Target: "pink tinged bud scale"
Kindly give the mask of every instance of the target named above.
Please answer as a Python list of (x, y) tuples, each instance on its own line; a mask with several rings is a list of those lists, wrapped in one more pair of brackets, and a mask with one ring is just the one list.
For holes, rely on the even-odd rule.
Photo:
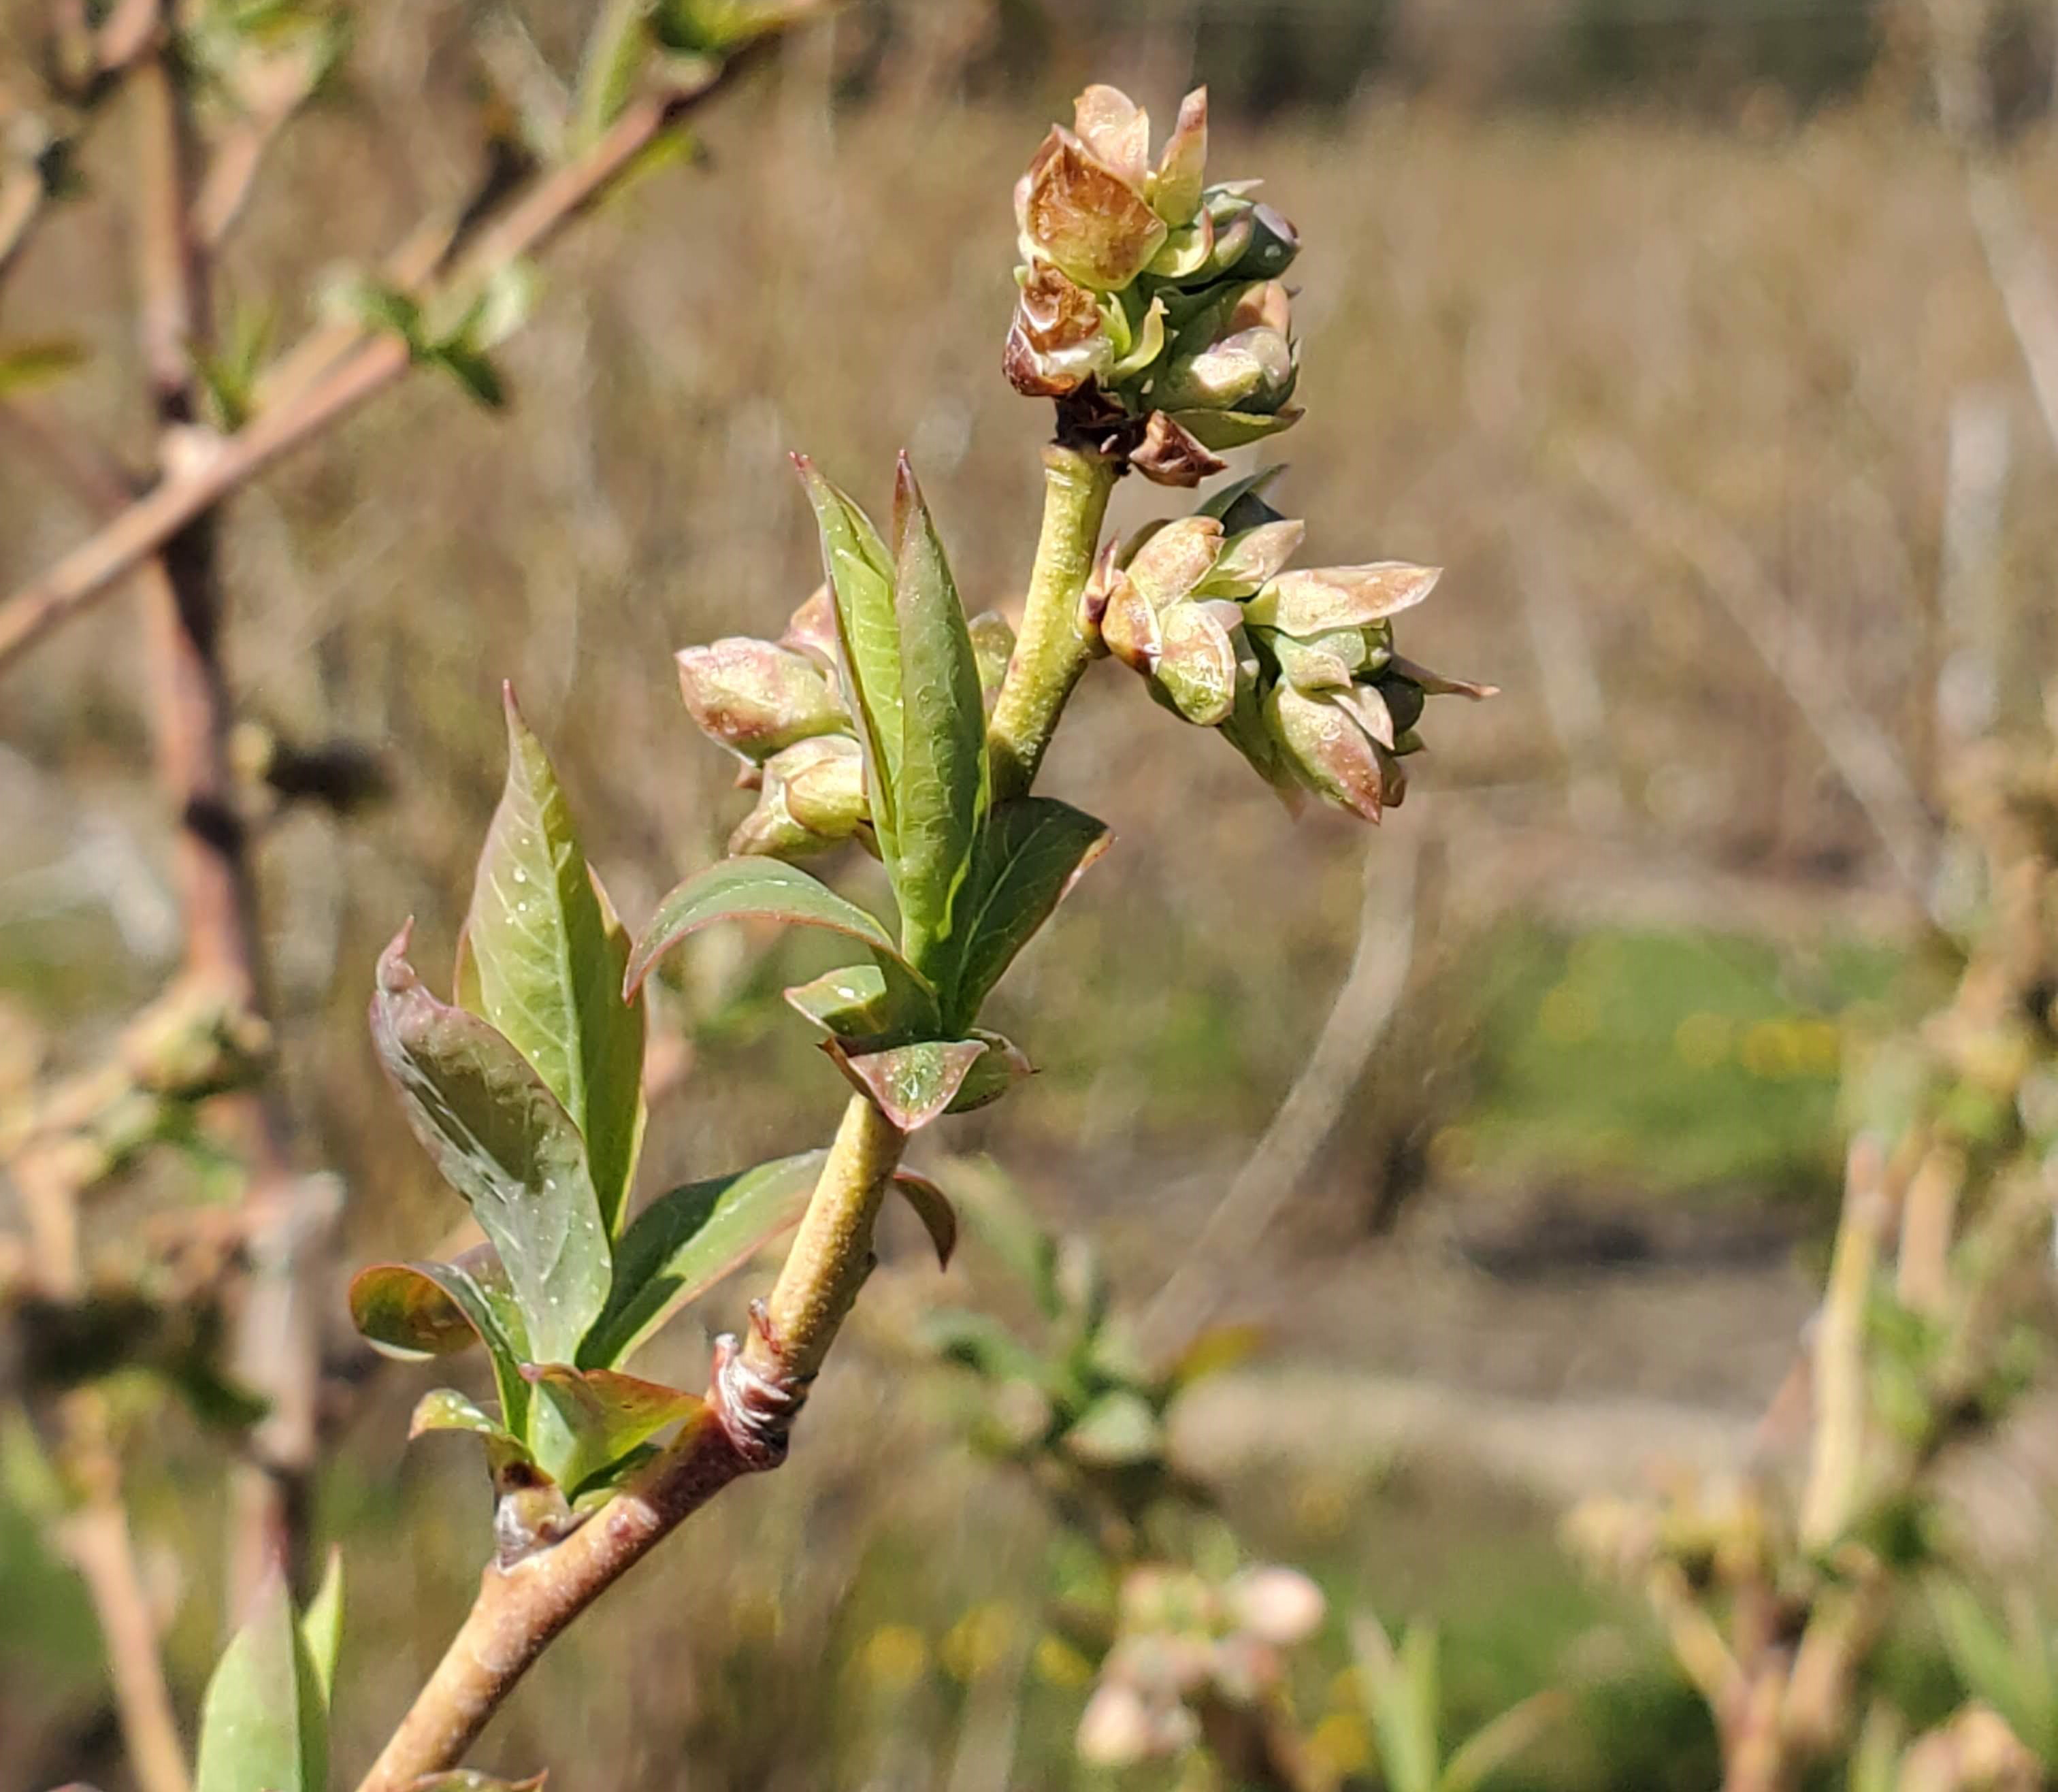
[(1198, 725), (1215, 726), (1227, 720), (1234, 707), (1238, 678), (1238, 658), (1230, 630), (1237, 616), (1234, 605), (1182, 602), (1172, 605), (1160, 618), (1162, 643), (1154, 677), (1155, 685), (1182, 718)]
[(1208, 97), (1206, 87), (1190, 92), (1182, 101), (1174, 129), (1165, 143), (1155, 174), (1148, 188), (1150, 203), (1159, 215), (1176, 228), (1194, 217), (1201, 207), (1208, 133)]
[(1360, 566), (1285, 571), (1269, 582), (1247, 606), (1249, 622), (1303, 638), (1335, 629), (1365, 626), (1416, 606), (1428, 597), (1440, 575), (1440, 570), (1398, 562), (1381, 562)]
[(848, 729), (848, 718), (823, 671), (803, 655), (764, 641), (729, 637), (709, 645), (681, 650), (675, 656), (685, 702), (696, 722), (707, 735), (752, 762), (761, 763), (772, 754), (801, 740)]
[(1142, 542), (1123, 568), (1130, 581), (1155, 608), (1161, 610), (1191, 593), (1214, 566), (1222, 546), (1222, 526), (1213, 517), (1197, 515), (1173, 520)]

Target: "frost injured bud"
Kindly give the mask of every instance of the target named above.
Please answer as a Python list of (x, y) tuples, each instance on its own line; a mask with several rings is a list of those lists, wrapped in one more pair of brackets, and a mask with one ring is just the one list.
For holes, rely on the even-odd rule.
[(1208, 112), (1205, 89), (1190, 93), (1154, 166), (1147, 114), (1115, 88), (1091, 86), (1077, 100), (1072, 129), (1054, 126), (1016, 190), (1020, 291), (1003, 363), (1018, 391), (1059, 401), (1061, 437), (1119, 459), (1158, 484), (1191, 487), (1224, 467), (1218, 453), (1287, 428), (1300, 414), (1289, 405), (1298, 376), (1287, 290), (1277, 280), (1297, 252), (1299, 239), (1286, 220), (1251, 198), (1249, 183), (1205, 185)]

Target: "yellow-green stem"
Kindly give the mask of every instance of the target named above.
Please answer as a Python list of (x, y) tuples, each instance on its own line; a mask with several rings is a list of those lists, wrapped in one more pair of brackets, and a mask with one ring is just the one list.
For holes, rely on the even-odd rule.
[(765, 1307), (765, 1325), (753, 1332), (745, 1347), (745, 1364), (761, 1375), (804, 1385), (818, 1369), (871, 1268), (873, 1224), (905, 1144), (905, 1137), (866, 1096), (852, 1096), (800, 1228)]
[(1020, 634), (991, 722), (989, 737), (995, 799), (999, 801), (1025, 795), (1032, 785), (1063, 707), (1091, 656), (1078, 621), (1079, 601), (1089, 577), (1118, 467), (1105, 458), (1054, 443), (1044, 451), (1045, 502), (1042, 526)]

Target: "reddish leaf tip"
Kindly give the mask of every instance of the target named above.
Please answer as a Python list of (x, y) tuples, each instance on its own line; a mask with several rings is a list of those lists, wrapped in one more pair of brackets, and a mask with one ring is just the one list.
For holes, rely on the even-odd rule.
[(407, 918), (379, 957), (375, 975), (376, 987), (382, 994), (399, 994), (415, 987), (419, 979), (407, 959), (415, 919), (411, 915)]

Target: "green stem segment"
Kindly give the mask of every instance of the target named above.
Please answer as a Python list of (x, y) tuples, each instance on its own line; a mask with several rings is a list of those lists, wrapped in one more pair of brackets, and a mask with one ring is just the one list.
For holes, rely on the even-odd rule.
[(1027, 794), (1066, 702), (1091, 657), (1079, 622), (1079, 603), (1088, 580), (1118, 467), (1113, 460), (1055, 443), (1044, 451), (1045, 502), (1043, 523), (1020, 634), (991, 722), (989, 737), (995, 801)]
[(864, 1095), (853, 1095), (847, 1105), (833, 1145), (765, 1310), (763, 1325), (753, 1332), (744, 1349), (745, 1365), (761, 1376), (802, 1389), (817, 1371), (872, 1266), (872, 1238), (876, 1218), (905, 1145), (905, 1136)]

